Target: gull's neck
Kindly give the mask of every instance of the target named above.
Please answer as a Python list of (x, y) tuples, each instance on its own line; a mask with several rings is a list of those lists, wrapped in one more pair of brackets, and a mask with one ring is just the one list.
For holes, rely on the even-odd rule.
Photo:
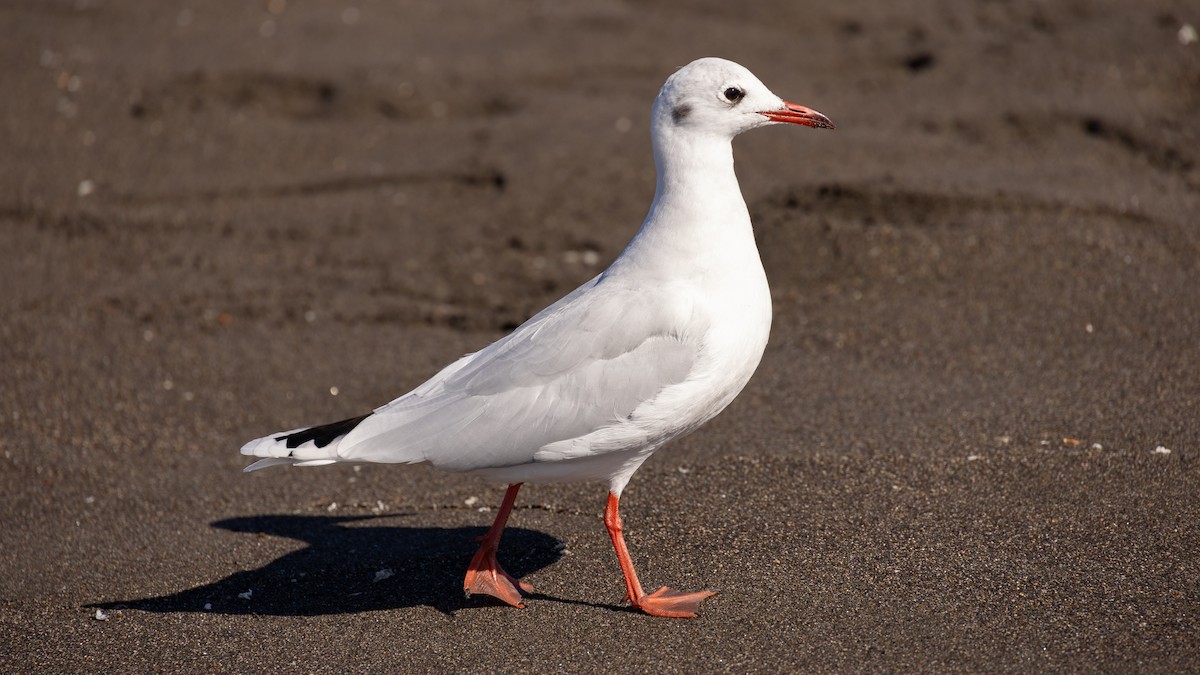
[(668, 129), (657, 129), (653, 137), (653, 146), (657, 177), (654, 204), (663, 206), (675, 203), (728, 205), (729, 200), (744, 207), (734, 168), (731, 139), (720, 136), (679, 131)]
[(758, 259), (748, 212), (736, 177), (730, 137), (676, 129), (659, 123), (653, 130), (653, 145), (657, 176), (654, 200), (641, 227), (610, 272), (628, 267), (667, 274), (683, 265), (705, 274), (723, 260), (738, 260), (737, 252)]

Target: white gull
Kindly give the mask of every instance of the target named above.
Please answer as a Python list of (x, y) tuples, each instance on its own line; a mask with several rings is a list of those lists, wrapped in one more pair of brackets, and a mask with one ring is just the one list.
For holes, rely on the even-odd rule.
[(771, 297), (734, 167), (731, 139), (744, 131), (780, 122), (833, 129), (825, 115), (778, 98), (743, 66), (717, 58), (702, 58), (669, 76), (653, 104), (651, 128), (657, 179), (655, 197), (641, 228), (610, 267), (491, 345), (455, 361), (419, 387), (365, 416), (331, 424), (276, 433), (247, 443), (240, 452), (261, 458), (246, 471), (282, 464), (313, 466), (338, 462), (427, 463), (446, 470), (475, 473), (510, 484), (499, 513), (469, 567), (463, 590), (492, 596), (521, 607), (520, 591), (533, 589), (507, 574), (495, 561), (499, 540), (522, 482), (607, 481), (609, 492), (604, 519), (625, 577), (627, 598), (636, 609), (658, 616), (692, 616), (711, 592), (643, 591), (623, 540), (618, 500), (633, 473), (661, 445), (698, 427), (724, 409), (746, 385), (764, 353), (772, 317)]

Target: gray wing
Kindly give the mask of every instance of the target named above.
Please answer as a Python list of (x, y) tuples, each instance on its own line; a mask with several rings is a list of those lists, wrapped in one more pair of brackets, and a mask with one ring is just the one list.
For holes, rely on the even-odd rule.
[(526, 322), (510, 335), (454, 363), (415, 390), (377, 410), (340, 443), (337, 454), (345, 459), (381, 462), (429, 462), (445, 469), (468, 470), (530, 463), (538, 449), (555, 442), (577, 438), (623, 419), (666, 387), (684, 381), (696, 361), (699, 345), (678, 330), (692, 311), (690, 300), (662, 289), (629, 289), (597, 277)]

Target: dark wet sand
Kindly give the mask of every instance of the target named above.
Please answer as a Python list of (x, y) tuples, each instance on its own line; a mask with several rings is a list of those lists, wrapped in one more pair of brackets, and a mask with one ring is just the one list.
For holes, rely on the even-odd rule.
[[(935, 2), (759, 3), (741, 10), (724, 3), (523, 3), (497, 13), (492, 3), (222, 4), (16, 1), (0, 6), (3, 121), (0, 131), (0, 501), (0, 650), (9, 672), (156, 671), (1035, 671), (1180, 672), (1200, 670), (1200, 46), (1181, 43), (1180, 26), (1200, 24), (1194, 2)], [(240, 443), (278, 429), (357, 415), (413, 387), (457, 355), (479, 348), (600, 269), (619, 252), (642, 218), (654, 188), (646, 122), (651, 97), (672, 69), (702, 55), (723, 55), (751, 67), (775, 92), (829, 114), (837, 132), (773, 128), (738, 138), (735, 152), (777, 306), (772, 341), (752, 384), (717, 421), (657, 454), (634, 478), (622, 503), (629, 541), (645, 584), (718, 590), (697, 621), (654, 620), (622, 609), (619, 571), (599, 518), (605, 489), (595, 484), (524, 489), (500, 560), (539, 589), (523, 611), (461, 596), (461, 573), (503, 487), (419, 467), (340, 467), (241, 474)]]

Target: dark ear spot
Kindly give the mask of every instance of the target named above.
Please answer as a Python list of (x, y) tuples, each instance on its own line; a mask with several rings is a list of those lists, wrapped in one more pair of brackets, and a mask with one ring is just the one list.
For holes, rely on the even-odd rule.
[(675, 124), (679, 124), (691, 114), (692, 110), (691, 105), (682, 104), (672, 109), (672, 119)]

